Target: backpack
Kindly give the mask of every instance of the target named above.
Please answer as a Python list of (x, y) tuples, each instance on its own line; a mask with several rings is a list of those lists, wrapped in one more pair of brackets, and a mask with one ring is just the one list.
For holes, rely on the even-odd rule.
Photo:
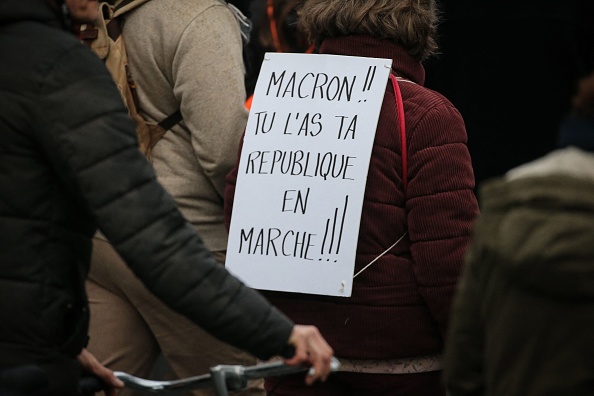
[(182, 121), (182, 116), (179, 110), (157, 123), (144, 119), (139, 112), (139, 105), (135, 83), (129, 70), (126, 50), (122, 30), (122, 15), (140, 6), (150, 0), (123, 0), (115, 5), (105, 2), (99, 3), (99, 18), (94, 25), (81, 25), (75, 30), (82, 42), (88, 46), (103, 60), (119, 91), (130, 115), (135, 123), (140, 150), (150, 161), (152, 150), (157, 142), (163, 137), (168, 130)]

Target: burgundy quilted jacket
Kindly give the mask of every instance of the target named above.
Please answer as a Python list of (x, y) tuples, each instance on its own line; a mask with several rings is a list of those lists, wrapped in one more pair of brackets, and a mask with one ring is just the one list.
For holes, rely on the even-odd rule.
[[(369, 170), (358, 243), (355, 274), (388, 248), (406, 232), (405, 238), (395, 247), (354, 279), (352, 298), (348, 298), (274, 292), (264, 292), (269, 299), (297, 323), (317, 325), (339, 357), (354, 359), (393, 359), (441, 353), (450, 313), (450, 308), (474, 221), (479, 211), (474, 191), (474, 179), (464, 123), (459, 113), (448, 100), (439, 94), (423, 87), (424, 68), (400, 47), (392, 42), (360, 36), (327, 39), (320, 48), (320, 53), (393, 59), (393, 72), (405, 80), (399, 83), (404, 103), (408, 154), (408, 184), (406, 195), (403, 189), (401, 149), (394, 90), (388, 81), (377, 130)], [(229, 173), (226, 197), (226, 216), (229, 223), (237, 172)]]

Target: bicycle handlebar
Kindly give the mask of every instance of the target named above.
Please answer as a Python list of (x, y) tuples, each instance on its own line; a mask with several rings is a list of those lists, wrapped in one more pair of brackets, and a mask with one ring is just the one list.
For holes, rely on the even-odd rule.
[[(197, 389), (214, 388), (216, 396), (228, 396), (228, 391), (238, 391), (246, 388), (249, 380), (268, 377), (273, 377), (294, 374), (307, 371), (313, 374), (313, 368), (302, 366), (287, 366), (282, 361), (251, 366), (233, 365), (219, 365), (211, 368), (210, 373), (182, 379), (167, 381), (150, 380), (133, 376), (124, 372), (116, 371), (115, 376), (124, 382), (127, 388), (138, 390), (149, 393), (183, 392)], [(90, 395), (105, 389), (105, 385), (98, 377), (85, 377), (79, 383), (79, 394), (84, 395)], [(333, 372), (338, 370), (340, 366), (339, 361), (333, 357), (330, 368)]]

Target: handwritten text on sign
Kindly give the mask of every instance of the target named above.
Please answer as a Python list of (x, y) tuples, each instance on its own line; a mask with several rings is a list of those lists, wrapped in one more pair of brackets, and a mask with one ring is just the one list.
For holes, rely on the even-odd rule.
[(240, 160), (226, 262), (227, 268), (251, 287), (258, 289), (349, 297), (351, 293), (360, 219), (367, 174), (377, 123), (392, 60), (330, 55), (268, 53), (261, 69), (247, 126)]

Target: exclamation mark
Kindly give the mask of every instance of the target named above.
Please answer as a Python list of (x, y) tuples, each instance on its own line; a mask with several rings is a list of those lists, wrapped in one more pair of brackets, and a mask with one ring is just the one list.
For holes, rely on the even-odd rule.
[[(342, 214), (339, 219), (339, 208), (335, 208), (333, 218), (327, 218), (326, 222), (324, 235), (320, 253), (324, 256), (324, 253), (331, 254), (335, 245), (335, 254), (339, 254), (341, 243), (345, 220), (346, 214), (347, 213), (349, 196), (345, 196), (344, 206), (342, 209)], [(326, 243), (330, 243), (326, 251)]]
[(371, 89), (371, 87), (376, 71), (377, 67), (375, 66), (370, 66), (367, 73), (363, 89), (363, 93), (364, 92)]
[(345, 198), (345, 203), (344, 205), (342, 217), (340, 227), (338, 242), (336, 248), (336, 254), (338, 254), (340, 249), (340, 247), (343, 231), (345, 220), (348, 204), (349, 197), (348, 194)]

